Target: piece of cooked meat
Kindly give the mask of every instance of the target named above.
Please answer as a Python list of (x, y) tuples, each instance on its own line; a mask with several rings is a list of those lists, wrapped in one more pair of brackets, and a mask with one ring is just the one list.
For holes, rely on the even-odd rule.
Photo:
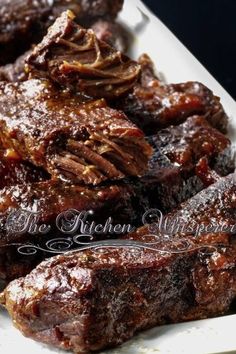
[(42, 37), (42, 32), (45, 33), (44, 22), (47, 22), (51, 12), (51, 6), (49, 1), (45, 0), (39, 0), (35, 1), (31, 0), (0, 0), (0, 50), (1, 54), (0, 63), (2, 65), (13, 61), (21, 54), (30, 48), (31, 43), (38, 42)]
[(158, 87), (163, 84), (165, 83), (164, 79), (161, 75), (156, 69), (154, 63), (151, 59), (148, 54), (142, 54), (138, 59), (138, 63), (139, 63), (141, 67), (141, 71), (138, 83), (143, 87), (150, 87), (154, 86)]
[(6, 187), (12, 186), (18, 184), (32, 183), (37, 182), (41, 182), (46, 180), (50, 178), (50, 175), (42, 169), (35, 166), (30, 163), (24, 161), (18, 160), (18, 158), (13, 151), (7, 150), (9, 151), (0, 150), (0, 190)]
[(79, 26), (74, 20), (74, 14), (68, 10), (62, 14), (51, 27), (41, 43), (36, 46), (27, 60), (28, 66), (28, 70), (34, 75), (45, 76), (64, 87), (68, 88), (77, 93), (82, 92), (92, 97), (101, 98), (116, 98), (131, 90), (138, 78), (140, 67), (138, 63), (130, 59), (104, 42), (99, 40), (93, 30), (87, 30)]
[(1, 65), (14, 61), (20, 55), (30, 48), (32, 44), (37, 43), (43, 38), (48, 28), (63, 11), (70, 9), (75, 13), (78, 21), (84, 26), (88, 26), (96, 20), (100, 18), (113, 20), (122, 8), (124, 0), (55, 0), (0, 0), (0, 50), (1, 54), (0, 61)]
[[(102, 239), (119, 236), (119, 232), (124, 235), (123, 229), (114, 234), (109, 225), (115, 225), (119, 224), (126, 230), (130, 224), (130, 228), (134, 228), (137, 219), (141, 220), (141, 202), (140, 206), (133, 189), (127, 184), (95, 188), (86, 188), (79, 186), (67, 185), (60, 182), (50, 181), (36, 183), (7, 187), (0, 191), (0, 197), (1, 201), (0, 210), (0, 280), (6, 284), (12, 280), (25, 275), (44, 259), (61, 252), (60, 248), (56, 248), (54, 253), (50, 252), (47, 246), (48, 242), (53, 239), (59, 239), (59, 246), (71, 241), (76, 236), (82, 234), (88, 234), (95, 238)], [(37, 252), (27, 256), (18, 252), (19, 246), (29, 244), (36, 246)], [(92, 225), (103, 225), (104, 229), (98, 232), (93, 228), (85, 228), (86, 222)], [(72, 248), (79, 245), (74, 240), (71, 245)], [(89, 241), (85, 236), (84, 242)], [(89, 212), (88, 216), (85, 212)], [(64, 216), (61, 214), (65, 212)], [(107, 221), (111, 218), (110, 222)]]
[[(149, 165), (149, 170), (145, 177), (140, 180), (128, 180), (124, 183), (120, 183), (117, 187), (120, 194), (120, 202), (118, 203), (115, 198), (112, 202), (120, 205), (118, 213), (121, 217), (122, 223), (132, 223), (132, 226), (140, 226), (142, 223), (142, 217), (145, 212), (152, 208), (157, 208), (164, 212), (169, 211), (204, 188), (206, 184), (198, 177), (197, 168), (198, 170), (197, 161), (203, 157), (207, 156), (210, 168), (216, 169), (217, 160), (221, 160), (221, 156), (230, 145), (228, 139), (209, 125), (203, 117), (191, 117), (183, 124), (178, 127), (172, 127), (159, 132), (157, 135), (152, 137), (152, 143), (155, 153)], [(22, 203), (27, 209), (34, 210), (38, 204), (50, 220), (50, 224), (54, 223), (58, 209), (50, 215), (53, 206), (57, 208), (57, 204), (52, 201), (60, 194), (65, 185), (53, 187), (51, 190), (47, 184), (37, 184), (26, 187), (22, 186), (16, 190), (15, 186), (8, 191), (8, 195), (15, 200), (15, 195), (22, 195), (23, 203), (18, 197), (16, 205), (14, 200), (13, 207), (22, 207)], [(4, 248), (5, 253), (1, 258), (5, 267), (2, 266), (2, 274), (6, 274), (6, 266), (11, 275), (11, 279), (24, 275), (31, 270), (42, 258), (48, 256), (42, 255), (28, 258), (22, 257), (18, 254), (16, 247), (8, 245), (7, 252)], [(223, 167), (216, 171), (222, 175), (229, 173), (233, 169), (229, 156), (225, 155)], [(70, 198), (69, 186), (67, 186), (68, 191), (65, 194), (67, 204), (64, 208), (74, 206)], [(0, 196), (3, 201), (8, 200), (4, 191)], [(48, 195), (44, 203), (45, 191), (48, 189)], [(76, 187), (72, 187), (72, 193), (76, 194)], [(106, 210), (109, 210), (111, 204), (107, 203), (108, 207)], [(119, 217), (113, 212), (112, 214), (117, 218)], [(25, 239), (24, 234), (20, 242)], [(106, 238), (105, 234), (99, 238)], [(11, 243), (14, 239), (11, 236)], [(205, 143), (208, 142), (207, 148)], [(32, 205), (32, 197), (34, 201)], [(9, 207), (12, 207), (11, 202)]]
[(73, 11), (76, 16), (76, 20), (84, 26), (89, 27), (95, 20), (99, 19), (110, 20), (114, 20), (122, 9), (123, 8), (124, 0), (54, 0), (54, 4), (51, 6), (52, 10), (52, 15), (50, 19), (50, 23), (53, 23), (57, 17), (59, 17), (64, 11), (69, 10)]
[(28, 74), (25, 69), (25, 61), (29, 54), (30, 54), (31, 50), (29, 50), (23, 54), (19, 57), (17, 59), (14, 63), (5, 65), (0, 67), (0, 81), (13, 82), (24, 81), (28, 79)]
[(30, 80), (22, 83), (0, 83), (0, 124), (1, 130), (0, 135), (5, 147), (12, 148), (24, 159), (44, 168), (55, 177), (61, 176), (74, 182), (82, 182), (95, 185), (108, 179), (113, 180), (122, 178), (126, 176), (136, 176), (143, 175), (147, 169), (152, 150), (149, 144), (145, 141), (143, 132), (127, 119), (123, 112), (109, 108), (104, 100), (91, 101), (79, 96), (71, 96), (68, 92), (58, 91), (48, 81)]
[(157, 252), (148, 250), (123, 248), (109, 250), (104, 254), (94, 253), (90, 251), (79, 252), (72, 255), (58, 257), (43, 263), (27, 276), (11, 283), (2, 298), (17, 328), (26, 336), (38, 341), (64, 349), (73, 351), (77, 354), (82, 353), (88, 353), (121, 344), (138, 332), (158, 325), (189, 320), (201, 319), (224, 314), (229, 308), (236, 295), (236, 273), (235, 264), (236, 250), (226, 238), (220, 237), (219, 243), (223, 242), (223, 247), (219, 245), (212, 255), (202, 256), (200, 250), (173, 256), (164, 256)]
[[(99, 39), (106, 42), (110, 45), (115, 47), (118, 50), (124, 52), (128, 49), (128, 34), (124, 28), (118, 23), (103, 20), (99, 20), (93, 24), (92, 28)], [(15, 62), (11, 64), (7, 64), (3, 66), (0, 66), (0, 81), (15, 82), (22, 81), (26, 81), (29, 77), (29, 73), (26, 66), (26, 60), (31, 53), (33, 49), (30, 49), (17, 58)]]
[[(91, 27), (94, 31), (98, 39), (106, 42), (110, 45), (114, 47), (118, 50), (125, 53), (128, 48), (128, 44), (129, 40), (128, 38), (128, 34), (124, 28), (118, 23), (103, 20), (99, 20), (94, 23)], [(21, 81), (25, 81), (28, 79), (29, 75), (26, 68), (25, 69), (26, 64), (26, 60), (31, 53), (33, 49), (30, 49), (18, 57), (14, 63), (3, 65), (5, 66), (0, 66), (0, 81), (15, 82)]]
[(189, 223), (192, 227), (199, 225), (210, 224), (217, 226), (216, 231), (224, 231), (228, 232), (230, 227), (231, 233), (236, 234), (236, 171), (234, 173), (220, 179), (215, 183), (202, 191), (195, 196), (184, 203), (183, 202), (182, 208), (176, 209), (174, 216), (177, 219), (181, 220), (180, 225)]
[[(110, 45), (115, 47), (118, 50), (124, 52), (128, 49), (128, 44), (129, 40), (128, 38), (128, 34), (124, 28), (118, 23), (103, 20), (99, 20), (93, 24), (91, 28), (93, 29), (98, 39), (106, 42)], [(33, 49), (30, 49), (17, 58), (15, 62), (11, 64), (7, 64), (3, 66), (0, 66), (0, 81), (15, 82), (21, 81), (25, 81), (29, 78), (29, 74), (26, 67), (26, 60), (31, 53)]]
[(154, 150), (154, 154), (149, 163), (149, 170), (142, 179), (143, 194), (148, 198), (150, 207), (157, 207), (163, 212), (167, 212), (178, 206), (182, 202), (191, 197), (204, 188), (215, 181), (219, 176), (225, 176), (234, 171), (235, 167), (235, 163), (232, 152), (230, 140), (224, 135), (210, 125), (204, 117), (194, 116), (189, 118), (183, 123), (177, 126), (171, 126), (158, 132), (154, 135), (150, 136), (148, 140)]
[(212, 91), (202, 84), (198, 82), (189, 82), (177, 84), (165, 84), (156, 78), (151, 61), (145, 56), (139, 60), (142, 67), (141, 72), (141, 77), (139, 81), (135, 86), (132, 92), (120, 99), (114, 102), (115, 107), (123, 110), (133, 122), (134, 122), (149, 135), (155, 133), (156, 131), (171, 125), (177, 125), (186, 120), (187, 117), (194, 115), (205, 115), (210, 124), (224, 133), (227, 132), (228, 118), (220, 102), (220, 99), (214, 95)]
[[(150, 214), (153, 224), (142, 227), (132, 236), (135, 240), (136, 235), (138, 238), (148, 233), (160, 233), (163, 235), (173, 236), (178, 233), (187, 234), (194, 236), (197, 238), (205, 233), (226, 233), (234, 235), (236, 234), (236, 172), (221, 178), (215, 183), (201, 191), (193, 197), (189, 199), (173, 210), (164, 216), (167, 223), (160, 219), (160, 213), (158, 209), (152, 210)], [(148, 216), (144, 219), (149, 223), (149, 219)]]
[(98, 21), (94, 23), (91, 27), (94, 31), (98, 39), (107, 43), (118, 50), (119, 51), (124, 53), (128, 50), (129, 44), (129, 34), (127, 31), (120, 23), (102, 20), (98, 20)]
[[(178, 233), (169, 238), (160, 239), (162, 232), (150, 230), (150, 226), (147, 226), (126, 237), (129, 247), (123, 243), (107, 248), (103, 245), (96, 249), (88, 249), (55, 257), (41, 264), (29, 275), (10, 284), (1, 297), (1, 302), (5, 305), (18, 329), (25, 335), (41, 342), (78, 353), (87, 353), (118, 345), (129, 339), (137, 332), (158, 325), (173, 322), (200, 319), (226, 313), (236, 296), (236, 248), (235, 237), (224, 231), (201, 233), (197, 236), (190, 233), (184, 235)], [(182, 206), (179, 212), (170, 215), (176, 217), (181, 214), (186, 222), (192, 222), (192, 217), (199, 222), (213, 221), (221, 226), (224, 221), (229, 227), (236, 222), (236, 182), (234, 174), (219, 181), (213, 186)], [(139, 242), (131, 245), (131, 240)]]

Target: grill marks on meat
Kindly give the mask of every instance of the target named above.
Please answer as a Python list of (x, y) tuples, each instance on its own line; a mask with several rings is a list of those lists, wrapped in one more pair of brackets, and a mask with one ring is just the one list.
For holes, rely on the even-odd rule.
[(83, 92), (91, 97), (104, 98), (115, 98), (120, 96), (132, 89), (138, 78), (140, 67), (137, 62), (131, 60), (120, 52), (114, 49), (104, 42), (97, 39), (97, 38), (92, 30), (85, 30), (73, 21), (74, 17), (73, 13), (68, 11), (63, 13), (49, 30), (42, 42), (35, 48), (32, 54), (28, 57), (29, 70), (35, 71), (39, 71), (38, 75), (45, 75), (62, 86), (71, 89), (76, 92)]
[[(91, 249), (59, 256), (42, 263), (30, 274), (10, 284), (1, 297), (1, 302), (5, 304), (16, 325), (23, 334), (36, 340), (78, 353), (79, 352), (87, 353), (120, 344), (133, 336), (137, 332), (161, 324), (186, 320), (200, 319), (225, 313), (236, 296), (236, 249), (234, 237), (222, 232), (202, 234), (198, 237), (188, 236), (192, 249), (178, 254), (157, 251), (161, 244), (151, 244), (160, 234), (157, 230), (149, 240), (151, 248), (129, 248), (124, 245), (120, 248), (114, 247), (103, 252), (95, 252)], [(198, 221), (210, 221), (212, 217), (220, 224), (224, 220), (228, 225), (235, 224), (236, 198), (236, 182), (234, 174), (222, 179), (209, 189), (199, 194), (193, 199), (182, 205), (179, 211), (170, 215), (177, 217), (181, 214), (186, 222), (191, 222), (193, 218)], [(146, 235), (150, 235), (149, 227), (144, 227), (133, 234), (127, 236), (127, 240), (144, 241), (148, 242)], [(168, 251), (172, 244), (182, 240), (183, 235), (177, 234), (168, 241), (162, 240), (162, 249)], [(208, 198), (204, 208), (201, 201), (204, 197)], [(204, 252), (207, 244), (209, 249)]]
[(0, 0), (0, 50), (2, 54), (0, 60), (1, 65), (14, 61), (20, 55), (30, 48), (33, 43), (38, 43), (46, 33), (48, 28), (62, 12), (69, 9), (75, 13), (79, 22), (85, 26), (89, 26), (100, 18), (102, 19), (113, 20), (122, 8), (123, 4), (123, 0), (64, 0), (57, 0), (53, 1), (49, 0)]
[(120, 111), (113, 110), (107, 106), (104, 100), (90, 101), (86, 102), (85, 97), (72, 96), (66, 92), (56, 91), (48, 81), (30, 80), (22, 83), (8, 84), (0, 84), (0, 99), (1, 105), (0, 114), (1, 138), (6, 147), (14, 148), (22, 158), (44, 168), (55, 177), (61, 176), (65, 179), (70, 179), (77, 182), (82, 182), (95, 185), (109, 179), (119, 179), (125, 176), (136, 176), (143, 175), (147, 168), (149, 159), (153, 151), (145, 140), (142, 131), (128, 121), (125, 115)]
[(115, 102), (116, 106), (122, 108), (129, 118), (145, 131), (146, 134), (152, 134), (158, 130), (172, 125), (176, 125), (186, 120), (186, 118), (195, 115), (205, 115), (210, 124), (224, 133), (227, 131), (228, 117), (224, 111), (219, 98), (215, 96), (206, 86), (198, 82), (191, 82), (176, 84), (165, 84), (155, 77), (153, 66), (150, 60), (146, 55), (139, 60), (142, 67), (140, 80), (135, 86), (133, 91), (120, 100)]
[(149, 163), (149, 170), (142, 179), (144, 190), (144, 194), (149, 198), (150, 207), (158, 208), (163, 211), (167, 212), (178, 206), (182, 202), (191, 197), (214, 181), (208, 178), (213, 176), (217, 179), (233, 172), (235, 168), (235, 162), (232, 155), (230, 140), (224, 135), (210, 125), (204, 117), (195, 116), (189, 118), (183, 123), (178, 126), (171, 126), (158, 132), (157, 134), (149, 137), (149, 141), (154, 150), (154, 154)]

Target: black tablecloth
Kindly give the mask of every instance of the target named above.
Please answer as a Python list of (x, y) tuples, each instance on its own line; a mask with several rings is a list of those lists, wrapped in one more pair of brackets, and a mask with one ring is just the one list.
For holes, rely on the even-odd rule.
[(235, 99), (236, 97), (236, 0), (147, 0), (143, 0), (152, 10), (175, 34), (190, 50), (225, 88)]

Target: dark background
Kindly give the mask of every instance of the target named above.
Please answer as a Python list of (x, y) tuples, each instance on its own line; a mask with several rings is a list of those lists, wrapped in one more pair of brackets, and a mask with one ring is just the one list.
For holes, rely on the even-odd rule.
[(144, 1), (149, 7), (199, 60), (236, 100), (236, 0), (145, 0)]

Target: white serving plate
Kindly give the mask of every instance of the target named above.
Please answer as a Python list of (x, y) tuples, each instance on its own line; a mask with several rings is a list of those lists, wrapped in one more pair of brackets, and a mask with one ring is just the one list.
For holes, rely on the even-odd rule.
[[(230, 136), (236, 145), (236, 103), (230, 96), (196, 59), (179, 41), (144, 5), (140, 0), (126, 0), (125, 6), (120, 18), (122, 22), (126, 24), (134, 37), (134, 41), (131, 53), (132, 57), (136, 58), (141, 54), (145, 52), (151, 56), (155, 63), (159, 72), (164, 73), (165, 77), (168, 82), (180, 82), (194, 80), (203, 82), (219, 96), (230, 118)], [(165, 326), (157, 327), (141, 334), (125, 344), (121, 347), (101, 353), (103, 354), (203, 354), (236, 353), (236, 337), (235, 333), (236, 323), (236, 315), (230, 315), (217, 318)], [(0, 310), (0, 354), (11, 354), (16, 351), (20, 354), (42, 354), (65, 353), (65, 352), (53, 349), (35, 342), (22, 336), (13, 326), (6, 312)]]

